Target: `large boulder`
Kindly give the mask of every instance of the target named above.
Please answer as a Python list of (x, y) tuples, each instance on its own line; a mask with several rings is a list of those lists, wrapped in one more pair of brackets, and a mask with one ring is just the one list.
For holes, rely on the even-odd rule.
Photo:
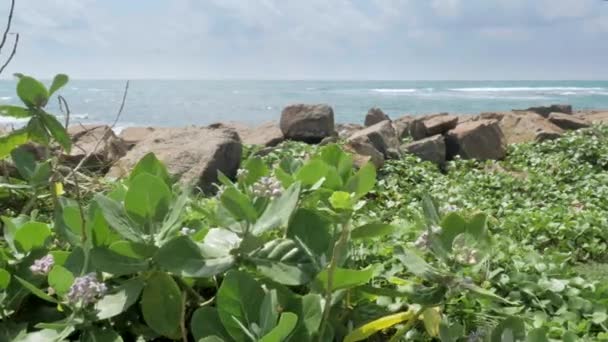
[(77, 125), (68, 127), (68, 133), (71, 137), (72, 141), (72, 148), (70, 153), (61, 155), (62, 162), (68, 165), (75, 166), (81, 163), (84, 158), (86, 158), (82, 165), (84, 169), (97, 172), (105, 172), (115, 162), (126, 155), (129, 146), (120, 138), (116, 135), (110, 126), (104, 125), (91, 125), (87, 126), (81, 125)]
[(277, 123), (269, 122), (253, 127), (244, 124), (233, 122), (228, 123), (217, 123), (207, 126), (211, 128), (230, 128), (236, 131), (239, 135), (243, 144), (251, 145), (255, 145), (267, 147), (272, 147), (277, 145), (284, 141), (283, 134)]
[(364, 128), (365, 127), (359, 124), (345, 123), (338, 123), (340, 124), (336, 124), (335, 128), (338, 135), (340, 139), (346, 139), (356, 132)]
[(361, 130), (348, 137), (347, 142), (352, 142), (369, 143), (387, 159), (398, 157), (399, 153), (400, 141), (397, 137), (397, 134), (390, 121), (386, 120)]
[(371, 126), (386, 120), (390, 120), (389, 116), (384, 113), (380, 108), (374, 107), (373, 106), (368, 112), (365, 118), (365, 120), (364, 125), (367, 127)]
[(446, 160), (446, 146), (444, 137), (441, 135), (436, 135), (431, 137), (426, 138), (406, 144), (402, 149), (410, 153), (415, 155), (421, 159), (425, 161), (429, 161), (440, 165), (444, 164)]
[(165, 128), (153, 127), (127, 127), (120, 131), (119, 136), (129, 147), (132, 147), (149, 136), (160, 130), (162, 130)]
[(400, 140), (402, 139), (410, 136), (410, 127), (415, 119), (415, 117), (409, 115), (405, 115), (394, 120), (392, 123), (397, 135), (397, 136)]
[(382, 167), (384, 163), (385, 159), (383, 154), (376, 149), (368, 139), (360, 139), (351, 141), (344, 145), (344, 150), (352, 154), (353, 158), (353, 162), (356, 167), (359, 168), (370, 162), (378, 169)]
[(506, 155), (506, 143), (505, 138), (497, 120), (479, 120), (477, 121), (472, 121), (461, 124), (446, 134), (446, 143), (447, 157), (451, 158), (457, 155), (465, 159), (489, 160), (490, 159), (498, 160), (503, 159)]
[(330, 106), (322, 104), (316, 105), (296, 104), (285, 107), (282, 113), (280, 123), (280, 128), (286, 139), (288, 139), (310, 143), (317, 143), (327, 136), (331, 136), (334, 132), (334, 114), (333, 110)]
[(424, 121), (424, 125), (426, 130), (426, 135), (431, 136), (444, 133), (456, 127), (459, 121), (458, 116), (450, 115), (442, 113), (441, 115), (435, 116), (428, 119)]
[(223, 128), (195, 127), (188, 127), (184, 128), (166, 128), (146, 137), (142, 140), (112, 167), (108, 173), (108, 177), (119, 177), (127, 175), (140, 159), (148, 153), (153, 152), (167, 167), (170, 173), (179, 178), (181, 183), (197, 186), (203, 191), (209, 193), (214, 191), (213, 183), (217, 182), (218, 170), (229, 177), (234, 177), (239, 166), (242, 154), (242, 143), (236, 131), (231, 129)]
[(479, 119), (484, 120), (490, 119), (499, 120), (499, 124), (502, 130), (508, 144), (531, 142), (532, 141), (543, 141), (560, 137), (563, 133), (562, 129), (537, 113), (531, 112), (517, 111), (519, 112), (508, 112), (486, 113), (480, 114)]
[(602, 111), (587, 111), (579, 113), (577, 113), (576, 117), (592, 123), (595, 124), (608, 124), (608, 110), (604, 110)]
[(562, 129), (567, 130), (577, 130), (583, 128), (589, 127), (590, 125), (588, 122), (580, 118), (576, 117), (572, 115), (560, 113), (551, 113), (548, 118), (549, 121)]
[(554, 105), (547, 106), (531, 107), (523, 111), (534, 112), (546, 118), (551, 113), (555, 112), (569, 114), (573, 114), (573, 110), (571, 105), (565, 104), (552, 104)]

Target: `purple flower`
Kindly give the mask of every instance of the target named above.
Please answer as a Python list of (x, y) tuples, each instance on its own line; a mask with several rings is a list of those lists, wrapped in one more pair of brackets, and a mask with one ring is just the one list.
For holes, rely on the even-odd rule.
[(282, 188), (280, 182), (276, 178), (272, 177), (261, 177), (259, 181), (253, 184), (253, 194), (257, 197), (262, 197), (275, 198), (279, 197), (282, 193)]
[(54, 257), (50, 254), (47, 255), (34, 261), (33, 265), (29, 266), (32, 273), (40, 275), (47, 275), (50, 271), (54, 264)]
[(91, 273), (81, 277), (76, 278), (70, 289), (68, 293), (68, 300), (72, 303), (76, 303), (81, 301), (85, 304), (90, 304), (95, 302), (105, 294), (107, 290), (106, 286), (103, 282), (99, 282), (96, 277), (95, 273)]

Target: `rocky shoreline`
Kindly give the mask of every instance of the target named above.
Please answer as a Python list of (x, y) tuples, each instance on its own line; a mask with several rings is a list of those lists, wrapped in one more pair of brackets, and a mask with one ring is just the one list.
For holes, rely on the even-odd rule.
[(262, 146), (261, 153), (267, 152), (285, 140), (301, 141), (313, 144), (324, 144), (341, 141), (346, 150), (352, 153), (355, 163), (360, 166), (370, 161), (380, 168), (387, 159), (399, 158), (408, 152), (423, 159), (441, 165), (457, 156), (466, 159), (489, 160), (499, 160), (505, 157), (508, 144), (555, 139), (568, 130), (574, 130), (601, 123), (608, 124), (608, 110), (573, 111), (570, 105), (556, 105), (503, 112), (492, 112), (475, 115), (453, 115), (446, 113), (417, 116), (405, 115), (393, 120), (379, 108), (372, 108), (362, 120), (363, 124), (336, 124), (332, 107), (323, 104), (313, 105), (298, 104), (285, 107), (278, 123), (266, 123), (256, 127), (251, 127), (237, 123), (218, 123), (203, 127), (195, 126), (176, 128), (144, 127), (129, 127), (117, 134), (108, 126), (73, 126), (68, 129), (74, 144), (71, 154), (62, 157), (66, 164), (77, 165), (81, 162), (86, 169), (111, 177), (123, 177), (147, 153), (154, 152), (182, 182), (193, 184), (205, 192), (213, 190), (212, 183), (217, 181), (218, 170), (229, 177), (234, 177), (240, 165), (244, 144)]

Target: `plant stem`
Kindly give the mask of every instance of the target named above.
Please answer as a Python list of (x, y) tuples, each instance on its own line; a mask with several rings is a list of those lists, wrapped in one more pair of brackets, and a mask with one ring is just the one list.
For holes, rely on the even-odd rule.
[(211, 302), (216, 298), (214, 297), (210, 298), (212, 299), (207, 300), (203, 297), (187, 284), (182, 279), (178, 277), (174, 277), (174, 279), (178, 282), (180, 286), (195, 298), (199, 304), (199, 305), (204, 306), (208, 305), (211, 300)]
[(333, 288), (334, 273), (338, 263), (338, 258), (341, 254), (343, 250), (346, 246), (348, 242), (348, 236), (350, 224), (349, 225), (350, 221), (348, 221), (343, 224), (342, 229), (340, 236), (333, 249), (332, 258), (328, 267), (328, 274), (327, 287), (325, 297), (325, 303), (323, 311), (323, 317), (318, 337), (318, 341), (321, 342), (325, 331), (325, 328), (328, 323), (331, 307)]
[(397, 331), (389, 341), (390, 342), (396, 342), (411, 329), (418, 320), (418, 318), (426, 308), (424, 306), (415, 312), (415, 313), (406, 324), (404, 327)]
[(182, 294), (182, 315), (180, 321), (180, 327), (181, 331), (182, 339), (184, 342), (188, 342), (188, 332), (186, 328), (186, 324), (185, 322), (186, 318), (187, 298), (187, 294), (183, 293), (185, 294)]

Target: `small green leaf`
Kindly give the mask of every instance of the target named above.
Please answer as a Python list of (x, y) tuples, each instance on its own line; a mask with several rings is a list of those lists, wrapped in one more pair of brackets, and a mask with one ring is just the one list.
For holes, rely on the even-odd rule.
[(514, 317), (509, 317), (500, 322), (492, 332), (491, 337), (491, 341), (510, 341), (514, 342), (519, 341), (524, 341), (526, 336), (525, 324), (520, 318)]
[(11, 274), (6, 270), (4, 268), (0, 268), (0, 289), (3, 290), (7, 288), (10, 283), (11, 278)]
[(361, 168), (356, 174), (349, 179), (346, 185), (346, 192), (354, 193), (356, 198), (360, 198), (372, 190), (375, 184), (376, 180), (376, 169), (372, 163), (368, 163)]
[(271, 330), (268, 334), (262, 337), (259, 341), (262, 342), (281, 342), (286, 340), (287, 338), (295, 328), (297, 324), (298, 320), (298, 316), (295, 314), (290, 312), (286, 312), (281, 315), (279, 321), (275, 328)]
[(29, 252), (35, 249), (44, 247), (47, 240), (51, 235), (51, 231), (49, 227), (45, 224), (40, 222), (28, 222), (18, 229), (14, 235), (14, 239), (16, 247), (22, 252)]
[(57, 120), (55, 116), (42, 112), (39, 117), (44, 125), (51, 135), (68, 154), (71, 149), (72, 143), (71, 139), (67, 131), (63, 125)]
[(153, 330), (159, 334), (169, 338), (177, 338), (179, 335), (181, 316), (182, 316), (181, 309), (182, 294), (178, 286), (175, 282), (172, 277), (164, 273), (155, 273), (148, 279), (142, 294), (141, 307), (144, 319), (147, 325)]
[(298, 208), (290, 220), (286, 236), (294, 240), (298, 239), (303, 242), (306, 246), (318, 256), (327, 255), (331, 244), (331, 222), (327, 219), (321, 216), (319, 212), (311, 209), (302, 208)]
[(547, 337), (547, 329), (545, 328), (536, 328), (538, 329), (534, 329), (529, 332), (526, 341), (529, 342), (549, 342), (549, 340)]
[(25, 108), (17, 106), (5, 105), (1, 105), (0, 108), (0, 116), (6, 116), (16, 118), (24, 118), (31, 117), (33, 113), (26, 108)]
[(350, 193), (341, 191), (336, 191), (330, 196), (329, 201), (334, 209), (343, 210), (352, 210), (355, 204), (355, 200)]
[(244, 168), (247, 172), (246, 177), (241, 181), (246, 185), (251, 185), (260, 179), (261, 177), (268, 176), (269, 170), (265, 163), (261, 158), (256, 156), (249, 159), (245, 162)]
[[(333, 276), (332, 291), (352, 288), (366, 284), (371, 280), (374, 274), (373, 269), (371, 267), (361, 270), (356, 270), (340, 268), (335, 268)], [(327, 291), (328, 283), (328, 270), (326, 269), (319, 274), (318, 274), (316, 279), (320, 282), (323, 288)]]
[(217, 309), (212, 307), (203, 307), (196, 310), (193, 314), (190, 323), (192, 334), (195, 340), (200, 342), (202, 339), (212, 337), (214, 336), (220, 338), (220, 341), (227, 341), (231, 340), (220, 319)]
[(355, 228), (351, 233), (351, 239), (361, 239), (381, 237), (388, 235), (395, 231), (396, 227), (392, 225), (388, 224), (380, 223), (371, 223)]
[(273, 200), (262, 214), (253, 227), (251, 231), (253, 235), (260, 235), (267, 231), (281, 227), (287, 227), (290, 218), (297, 205), (300, 192), (300, 183), (296, 182), (289, 187), (279, 198)]
[(240, 221), (244, 220), (251, 223), (255, 222), (257, 218), (257, 212), (250, 200), (247, 196), (234, 187), (227, 187), (221, 195), (220, 200), (223, 205), (232, 215), (236, 219)]
[(16, 130), (12, 132), (7, 135), (0, 137), (0, 159), (3, 159), (9, 155), (13, 149), (28, 142), (29, 138), (29, 134), (27, 129), (19, 129), (21, 130)]
[(22, 147), (18, 147), (11, 151), (11, 155), (13, 162), (19, 173), (25, 180), (30, 180), (32, 177), (36, 169), (36, 160), (33, 154), (27, 149)]
[(31, 77), (27, 76), (22, 76), (19, 80), (17, 86), (17, 93), (19, 97), (23, 102), (27, 106), (31, 108), (39, 108), (43, 107), (47, 104), (48, 100), (49, 94), (46, 88), (42, 83), (35, 79)]
[(67, 84), (69, 80), (68, 76), (64, 74), (57, 74), (54, 78), (51, 86), (49, 90), (49, 97), (51, 96), (57, 91)]
[(137, 302), (138, 299), (144, 286), (144, 282), (139, 278), (132, 278), (123, 283), (112, 293), (106, 295), (95, 304), (95, 308), (97, 313), (96, 316), (98, 320), (104, 320), (118, 315), (126, 311), (130, 307)]
[(72, 273), (64, 267), (57, 265), (55, 265), (51, 270), (48, 275), (48, 283), (59, 295), (63, 295), (67, 294), (74, 281), (74, 277)]
[(190, 277), (197, 278), (210, 277), (225, 272), (236, 262), (232, 255), (227, 255), (223, 257), (212, 259), (205, 259), (200, 249), (189, 237), (183, 236), (173, 239), (160, 248), (154, 257), (155, 262), (162, 268), (170, 273), (184, 277)]

